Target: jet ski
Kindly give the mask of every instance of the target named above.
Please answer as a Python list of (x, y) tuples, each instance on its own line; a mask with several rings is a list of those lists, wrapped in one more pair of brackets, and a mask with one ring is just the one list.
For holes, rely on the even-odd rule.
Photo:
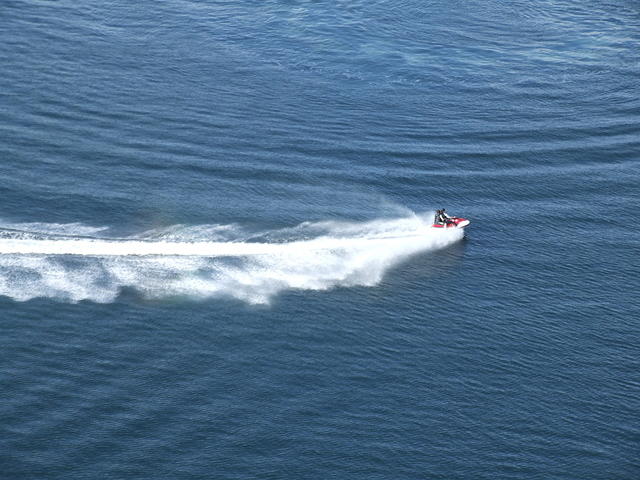
[(463, 228), (470, 224), (470, 221), (467, 219), (459, 217), (449, 217), (446, 223), (435, 223), (431, 226), (434, 228)]

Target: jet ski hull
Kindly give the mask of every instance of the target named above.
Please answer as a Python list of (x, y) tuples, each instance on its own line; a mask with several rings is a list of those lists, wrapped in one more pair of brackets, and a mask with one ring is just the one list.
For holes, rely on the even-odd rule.
[(469, 225), (471, 223), (468, 219), (457, 217), (451, 217), (451, 222), (444, 224), (435, 223), (431, 226), (434, 228), (463, 228)]

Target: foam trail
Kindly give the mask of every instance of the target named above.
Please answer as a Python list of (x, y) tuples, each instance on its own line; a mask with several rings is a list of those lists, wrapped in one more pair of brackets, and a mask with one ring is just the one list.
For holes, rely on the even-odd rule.
[[(74, 255), (104, 257), (113, 256), (190, 256), (213, 257), (237, 257), (255, 255), (297, 254), (311, 250), (333, 250), (353, 248), (377, 248), (394, 247), (399, 243), (397, 238), (343, 239), (321, 238), (315, 240), (292, 242), (280, 244), (223, 242), (168, 242), (134, 241), (130, 240), (116, 241), (86, 239), (70, 240), (0, 240), (0, 254), (41, 255)], [(420, 236), (408, 237), (400, 237), (403, 243), (413, 240), (419, 243), (423, 240)]]
[[(430, 222), (415, 214), (405, 218), (386, 219), (369, 222), (309, 222), (290, 229), (266, 232), (253, 237), (259, 241), (219, 241), (221, 231), (233, 232), (233, 228), (218, 226), (183, 228), (152, 236), (153, 240), (145, 239), (68, 238), (50, 237), (34, 238), (32, 233), (25, 238), (0, 238), (0, 293), (20, 301), (36, 297), (50, 297), (74, 302), (85, 299), (100, 302), (112, 302), (124, 287), (131, 287), (147, 298), (178, 296), (199, 297), (230, 296), (252, 303), (268, 303), (272, 296), (285, 289), (323, 290), (339, 286), (376, 285), (390, 267), (414, 254), (446, 246), (462, 238), (462, 230), (430, 229)], [(202, 241), (209, 228), (215, 241)]]

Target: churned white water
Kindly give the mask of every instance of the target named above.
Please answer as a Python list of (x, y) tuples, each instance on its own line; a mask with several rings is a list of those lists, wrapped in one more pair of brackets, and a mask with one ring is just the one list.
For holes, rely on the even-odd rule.
[[(291, 229), (263, 232), (252, 239), (244, 238), (234, 226), (217, 225), (169, 228), (145, 233), (143, 238), (109, 239), (72, 236), (73, 227), (39, 228), (39, 232), (21, 232), (0, 238), (0, 294), (20, 301), (38, 297), (51, 297), (74, 302), (85, 300), (100, 302), (112, 302), (124, 287), (131, 287), (149, 299), (173, 296), (205, 297), (230, 296), (252, 303), (268, 303), (272, 296), (285, 289), (323, 290), (338, 286), (372, 286), (377, 284), (388, 269), (412, 255), (446, 246), (463, 238), (463, 231), (456, 229), (446, 230), (430, 228), (431, 214), (363, 222), (307, 222)], [(86, 235), (92, 228), (75, 225), (79, 235)], [(52, 235), (51, 231), (63, 231), (65, 235)]]

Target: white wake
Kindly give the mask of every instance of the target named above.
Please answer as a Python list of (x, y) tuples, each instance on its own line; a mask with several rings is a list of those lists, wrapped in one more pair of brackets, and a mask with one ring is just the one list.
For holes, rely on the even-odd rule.
[[(444, 247), (463, 238), (462, 230), (431, 229), (431, 214), (363, 222), (309, 222), (290, 229), (262, 232), (249, 236), (236, 227), (216, 225), (191, 227), (177, 226), (145, 233), (143, 237), (119, 239), (76, 237), (72, 236), (73, 227), (60, 225), (27, 229), (26, 225), (0, 227), (0, 294), (20, 301), (38, 297), (51, 297), (73, 302), (88, 300), (99, 302), (112, 302), (125, 287), (130, 287), (149, 298), (180, 296), (197, 297), (230, 296), (252, 303), (268, 303), (272, 296), (285, 289), (323, 290), (338, 286), (376, 285), (389, 268), (417, 253)], [(102, 231), (74, 224), (81, 235)]]

